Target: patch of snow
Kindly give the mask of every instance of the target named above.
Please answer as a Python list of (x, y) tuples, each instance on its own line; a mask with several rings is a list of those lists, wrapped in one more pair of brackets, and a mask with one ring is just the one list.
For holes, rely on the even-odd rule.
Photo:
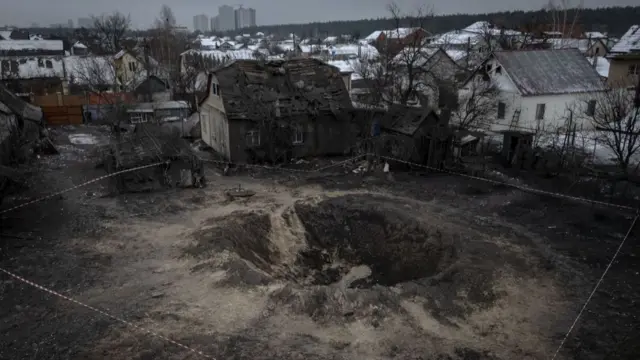
[(99, 144), (97, 140), (93, 135), (89, 134), (84, 134), (80, 133), (82, 134), (70, 134), (68, 137), (70, 142), (75, 145), (92, 145)]
[(593, 58), (588, 58), (589, 62), (593, 65), (594, 61), (594, 59), (598, 59), (596, 61), (596, 70), (600, 76), (607, 78), (609, 73), (610, 65), (609, 60), (605, 57), (591, 57)]

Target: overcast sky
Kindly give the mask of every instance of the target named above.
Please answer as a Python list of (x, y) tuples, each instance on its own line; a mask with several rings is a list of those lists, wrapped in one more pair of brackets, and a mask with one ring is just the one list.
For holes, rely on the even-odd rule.
[[(35, 23), (46, 25), (57, 23), (66, 23), (70, 18), (75, 24), (80, 17), (118, 10), (131, 16), (134, 27), (144, 28), (151, 24), (159, 11), (161, 5), (165, 3), (172, 8), (180, 25), (193, 27), (193, 15), (202, 14), (215, 17), (219, 5), (242, 5), (255, 8), (258, 25), (372, 18), (387, 16), (385, 7), (389, 0), (240, 0), (236, 2), (212, 0), (181, 0), (175, 1), (159, 0), (0, 0), (0, 25), (10, 25), (25, 26)], [(396, 2), (408, 11), (418, 4), (431, 4), (437, 13), (477, 13), (521, 9), (538, 9), (547, 4), (549, 0), (441, 0), (430, 2), (415, 0), (399, 0)], [(584, 7), (638, 5), (640, 0), (583, 0)], [(576, 5), (580, 0), (570, 0)]]

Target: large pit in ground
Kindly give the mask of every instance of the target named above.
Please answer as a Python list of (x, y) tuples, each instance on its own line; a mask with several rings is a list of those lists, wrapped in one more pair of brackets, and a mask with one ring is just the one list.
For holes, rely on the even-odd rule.
[(306, 231), (306, 247), (300, 251), (296, 263), (301, 269), (305, 269), (313, 284), (325, 285), (337, 282), (354, 267), (364, 265), (370, 268), (370, 275), (351, 284), (356, 287), (369, 286), (377, 284), (389, 286), (408, 281), (434, 276), (449, 267), (455, 260), (455, 247), (452, 237), (434, 224), (426, 224), (418, 220), (412, 210), (389, 199), (377, 199), (370, 196), (352, 196), (330, 199), (314, 205), (301, 203), (295, 204), (295, 211)]
[[(352, 195), (334, 198), (315, 203), (298, 202), (288, 211), (276, 216), (263, 213), (237, 212), (221, 218), (211, 219), (205, 227), (194, 234), (197, 243), (186, 250), (188, 254), (198, 257), (206, 257), (213, 252), (228, 251), (237, 255), (244, 264), (236, 259), (231, 267), (234, 273), (242, 273), (241, 278), (251, 277), (252, 284), (257, 276), (264, 283), (266, 278), (282, 278), (309, 285), (327, 285), (336, 283), (355, 269), (363, 269), (347, 285), (351, 287), (389, 286), (418, 279), (432, 277), (447, 269), (456, 261), (456, 246), (453, 235), (437, 225), (437, 221), (426, 223), (423, 214), (399, 202), (385, 198)], [(292, 248), (291, 244), (281, 244), (282, 240), (299, 243), (293, 261), (285, 261), (281, 247)], [(252, 271), (260, 274), (246, 275)], [(292, 229), (295, 225), (301, 229)]]

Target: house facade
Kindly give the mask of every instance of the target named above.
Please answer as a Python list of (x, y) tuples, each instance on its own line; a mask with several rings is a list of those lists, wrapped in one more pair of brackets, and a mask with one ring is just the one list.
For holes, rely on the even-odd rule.
[[(141, 57), (126, 50), (122, 50), (113, 57), (117, 81), (122, 89), (135, 89), (146, 77), (146, 68), (145, 63)], [(152, 66), (155, 60), (151, 59), (149, 60)]]
[(467, 81), (460, 92), (460, 102), (464, 104), (469, 97), (469, 92), (489, 81), (496, 87), (495, 110), (489, 118), (484, 120), (488, 129), (499, 132), (507, 130), (514, 130), (524, 132), (535, 132), (543, 128), (548, 130), (562, 128), (570, 118), (579, 128), (588, 129), (593, 125), (586, 120), (595, 110), (595, 99), (607, 89), (600, 76), (584, 56), (576, 49), (555, 50), (505, 51), (494, 52)]
[(611, 49), (607, 57), (610, 63), (608, 81), (609, 85), (615, 87), (629, 87), (637, 85), (640, 74), (640, 25), (633, 25), (620, 39)]
[(317, 59), (304, 58), (284, 61), (261, 62), (253, 60), (237, 60), (213, 72), (209, 77), (207, 97), (201, 102), (199, 112), (202, 140), (229, 161), (241, 163), (268, 159), (274, 161), (289, 158), (343, 153), (349, 149), (356, 133), (348, 113), (353, 108), (340, 70)]
[(63, 59), (65, 54), (62, 40), (0, 40), (0, 80), (11, 90), (24, 96), (53, 94), (57, 93), (68, 94), (68, 83)]

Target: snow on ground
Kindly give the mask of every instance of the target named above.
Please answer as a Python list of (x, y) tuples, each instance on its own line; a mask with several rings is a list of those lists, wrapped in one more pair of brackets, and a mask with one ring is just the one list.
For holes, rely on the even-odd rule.
[(85, 134), (79, 133), (81, 134), (73, 134), (69, 135), (69, 140), (72, 144), (77, 145), (91, 145), (98, 144), (98, 141), (93, 135), (89, 134)]
[(593, 66), (594, 60), (595, 58), (596, 60), (596, 70), (601, 77), (603, 77), (607, 78), (609, 73), (610, 64), (608, 59), (604, 57), (591, 57), (593, 58), (588, 58), (588, 60)]

